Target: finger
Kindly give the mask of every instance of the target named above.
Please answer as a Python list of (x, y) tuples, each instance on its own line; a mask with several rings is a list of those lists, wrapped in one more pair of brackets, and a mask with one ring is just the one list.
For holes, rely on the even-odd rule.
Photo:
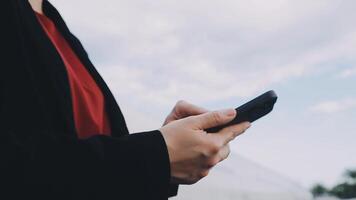
[(229, 156), (230, 152), (230, 148), (228, 144), (224, 146), (220, 148), (219, 148), (218, 152), (209, 155), (208, 158), (207, 162), (203, 164), (205, 165), (202, 167), (206, 169), (210, 169), (212, 168), (220, 162), (224, 160)]
[(239, 124), (230, 126), (223, 129), (217, 133), (210, 134), (206, 134), (210, 137), (210, 139), (222, 146), (224, 146), (233, 140), (238, 136), (245, 132), (251, 125), (249, 122), (244, 122)]
[(229, 144), (225, 145), (219, 152), (219, 156), (220, 160), (219, 162), (220, 162), (226, 159), (226, 157), (227, 159), (230, 153), (230, 149)]
[(193, 128), (195, 128), (199, 130), (204, 130), (209, 128), (218, 126), (223, 125), (233, 120), (236, 115), (236, 111), (233, 109), (228, 109), (224, 110), (211, 112), (209, 112), (196, 116), (193, 117), (194, 121)]
[(177, 120), (191, 116), (199, 115), (204, 113), (208, 112), (208, 110), (204, 108), (191, 104), (183, 100), (179, 100), (176, 105), (166, 119), (163, 124), (164, 126), (172, 121), (173, 121)]
[(199, 115), (208, 112), (208, 110), (204, 108), (194, 105), (186, 101), (180, 100), (177, 104), (174, 111), (177, 118), (178, 119), (184, 118), (190, 116)]

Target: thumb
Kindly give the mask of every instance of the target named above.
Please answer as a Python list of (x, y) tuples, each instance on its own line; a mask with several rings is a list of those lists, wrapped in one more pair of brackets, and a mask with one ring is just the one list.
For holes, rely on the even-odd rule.
[(196, 116), (194, 116), (195, 120), (194, 127), (195, 128), (199, 130), (203, 130), (214, 127), (226, 124), (234, 119), (236, 115), (236, 111), (233, 109), (228, 109), (224, 110), (209, 112)]

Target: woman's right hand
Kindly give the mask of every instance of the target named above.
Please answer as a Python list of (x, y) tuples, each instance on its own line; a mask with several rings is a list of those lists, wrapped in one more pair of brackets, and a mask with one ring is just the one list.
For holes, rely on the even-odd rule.
[(229, 146), (229, 142), (242, 133), (250, 127), (250, 123), (246, 122), (239, 124), (230, 126), (223, 129), (216, 133), (208, 133), (203, 130), (225, 124), (236, 118), (236, 111), (233, 109), (228, 109), (226, 110), (209, 112), (199, 115), (187, 117), (179, 120), (176, 120), (162, 127), (160, 130), (165, 140), (168, 150), (171, 168), (171, 183), (176, 184), (193, 184), (208, 175), (210, 169), (220, 162), (227, 158), (230, 152)]

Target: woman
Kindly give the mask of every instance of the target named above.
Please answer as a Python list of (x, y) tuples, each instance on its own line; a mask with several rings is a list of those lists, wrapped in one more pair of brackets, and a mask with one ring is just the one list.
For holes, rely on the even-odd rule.
[(238, 135), (244, 132), (250, 125), (246, 123), (228, 127), (215, 134), (206, 134), (205, 129), (224, 124), (232, 120), (236, 114), (233, 109), (211, 112), (183, 101), (179, 101), (160, 129), (141, 133), (129, 134), (122, 114), (111, 92), (92, 64), (78, 39), (70, 32), (57, 10), (47, 0), (3, 0), (1, 13), (2, 27), (1, 36), (0, 109), (0, 155), (1, 161), (0, 178), (1, 188), (0, 194), (9, 199), (130, 199), (167, 199), (168, 196), (175, 195), (178, 184), (192, 184), (206, 176), (211, 168), (228, 156), (229, 150), (228, 143)]

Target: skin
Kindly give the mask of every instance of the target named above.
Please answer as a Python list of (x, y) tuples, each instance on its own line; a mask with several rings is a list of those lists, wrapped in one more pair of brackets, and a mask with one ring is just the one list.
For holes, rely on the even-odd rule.
[[(171, 170), (171, 183), (180, 184), (193, 184), (197, 182), (208, 175), (210, 169), (220, 162), (227, 158), (230, 152), (229, 143), (251, 126), (250, 123), (247, 122), (225, 128), (217, 133), (208, 133), (204, 131), (209, 128), (225, 124), (235, 118), (237, 112), (233, 109), (230, 109), (211, 112), (205, 109), (189, 103), (185, 101), (178, 101), (172, 111), (167, 117), (161, 128), (159, 129), (166, 143), (169, 155)], [(39, 13), (43, 14), (42, 5), (42, 0), (28, 0), (34, 10)]]
[(197, 182), (208, 175), (211, 168), (227, 158), (230, 152), (229, 143), (230, 142), (243, 133), (250, 127), (250, 123), (246, 122), (239, 124), (230, 126), (223, 129), (217, 133), (208, 133), (204, 131), (209, 128), (225, 124), (235, 118), (237, 112), (233, 109), (230, 109), (211, 112), (203, 108), (196, 106), (185, 101), (179, 101), (168, 116), (163, 126), (160, 130), (167, 144), (171, 167), (171, 183), (180, 184), (193, 184)]
[(43, 14), (42, 5), (43, 0), (28, 0), (33, 9), (37, 12)]

